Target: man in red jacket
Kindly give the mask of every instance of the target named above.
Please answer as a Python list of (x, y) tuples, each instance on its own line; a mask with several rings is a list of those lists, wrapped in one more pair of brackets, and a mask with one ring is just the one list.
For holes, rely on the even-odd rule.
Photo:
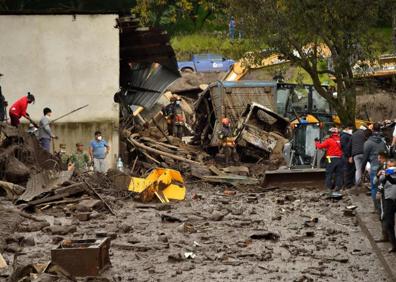
[(326, 178), (325, 183), (327, 188), (331, 190), (331, 189), (335, 188), (336, 191), (342, 188), (343, 180), (343, 173), (342, 154), (343, 156), (342, 149), (340, 139), (339, 130), (336, 128), (331, 128), (330, 130), (331, 136), (325, 140), (321, 143), (316, 138), (315, 143), (317, 149), (326, 149)]
[(28, 115), (27, 110), (28, 104), (34, 103), (33, 102), (35, 101), (35, 97), (29, 91), (27, 95), (19, 99), (11, 106), (9, 110), (9, 114), (12, 126), (18, 127), (20, 123), (20, 117), (24, 117), (30, 121), (31, 121), (29, 114)]

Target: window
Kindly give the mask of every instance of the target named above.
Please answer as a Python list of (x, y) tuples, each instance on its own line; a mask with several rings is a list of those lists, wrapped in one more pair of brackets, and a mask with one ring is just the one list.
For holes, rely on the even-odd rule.
[(291, 90), (287, 89), (280, 89), (277, 91), (276, 100), (277, 113), (284, 116), (286, 115), (286, 108), (289, 92)]
[(314, 88), (312, 91), (312, 104), (313, 102), (312, 108), (312, 112), (315, 113), (323, 113), (330, 114), (330, 108), (329, 104), (326, 100), (326, 99), (319, 95), (319, 94)]

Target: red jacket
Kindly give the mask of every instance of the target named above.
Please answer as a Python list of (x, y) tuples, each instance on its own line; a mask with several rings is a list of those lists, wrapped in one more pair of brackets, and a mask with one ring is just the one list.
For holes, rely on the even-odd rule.
[(10, 107), (9, 111), (10, 115), (11, 115), (15, 116), (19, 118), (23, 116), (26, 117), (27, 112), (28, 102), (27, 96), (24, 96), (18, 100)]
[(339, 134), (334, 134), (328, 138), (321, 143), (319, 141), (315, 142), (316, 148), (319, 149), (326, 149), (326, 156), (329, 157), (342, 157), (343, 154), (342, 151), (341, 145), (340, 138)]

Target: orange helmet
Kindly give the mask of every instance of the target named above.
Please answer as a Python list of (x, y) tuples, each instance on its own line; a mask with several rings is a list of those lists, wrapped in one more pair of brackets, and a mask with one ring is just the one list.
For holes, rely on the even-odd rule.
[(230, 125), (230, 120), (227, 118), (223, 118), (222, 120), (222, 124), (225, 125)]

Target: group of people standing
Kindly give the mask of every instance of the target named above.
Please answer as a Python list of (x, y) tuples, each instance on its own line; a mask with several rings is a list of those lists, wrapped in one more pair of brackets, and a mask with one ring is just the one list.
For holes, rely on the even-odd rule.
[(347, 126), (341, 132), (336, 128), (330, 128), (331, 136), (322, 142), (315, 139), (316, 149), (326, 149), (326, 187), (331, 191), (354, 187), (354, 193), (357, 194), (363, 192), (363, 177), (367, 168), (370, 181), (370, 195), (373, 202), (374, 212), (378, 213), (382, 224), (382, 231), (383, 237), (378, 241), (389, 241), (391, 244), (390, 252), (396, 252), (396, 240), (394, 228), (395, 223), (396, 203), (396, 162), (391, 149), (396, 146), (396, 126), (392, 135), (392, 142), (387, 144), (379, 123), (366, 125), (368, 126), (363, 125), (353, 132), (353, 126)]
[[(60, 158), (62, 164), (66, 166), (66, 169), (72, 169), (78, 172), (83, 172), (88, 170), (91, 165), (95, 171), (103, 173), (107, 172), (106, 159), (110, 151), (110, 147), (106, 141), (104, 140), (100, 131), (95, 131), (95, 138), (90, 143), (88, 154), (84, 152), (84, 145), (80, 142), (76, 143), (76, 151), (69, 157), (66, 153), (66, 148), (64, 144), (61, 144), (60, 151), (56, 153)], [(35, 102), (35, 97), (29, 92), (26, 96), (22, 97), (12, 104), (9, 110), (10, 124), (15, 127), (19, 127), (21, 118), (24, 117), (30, 122), (29, 130), (28, 131), (37, 137), (41, 147), (48, 152), (50, 152), (53, 139), (59, 138), (52, 132), (51, 125), (51, 120), (52, 110), (46, 106), (43, 110), (43, 116), (40, 120), (39, 124), (37, 124), (31, 119), (29, 114), (27, 113), (28, 105)], [(52, 151), (55, 155), (55, 150)]]

